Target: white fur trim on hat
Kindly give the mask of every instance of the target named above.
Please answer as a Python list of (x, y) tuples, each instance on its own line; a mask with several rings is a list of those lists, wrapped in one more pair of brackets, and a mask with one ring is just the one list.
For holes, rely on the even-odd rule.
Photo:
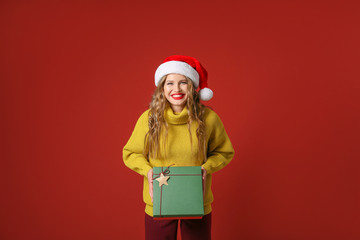
[(160, 65), (157, 69), (155, 73), (155, 84), (157, 87), (159, 83), (161, 78), (166, 75), (174, 73), (183, 75), (189, 78), (193, 81), (195, 87), (197, 88), (199, 84), (199, 75), (197, 71), (191, 66), (185, 62), (177, 61), (169, 61)]
[(200, 97), (201, 100), (206, 101), (210, 100), (213, 96), (213, 91), (211, 89), (207, 88), (204, 88), (199, 91)]

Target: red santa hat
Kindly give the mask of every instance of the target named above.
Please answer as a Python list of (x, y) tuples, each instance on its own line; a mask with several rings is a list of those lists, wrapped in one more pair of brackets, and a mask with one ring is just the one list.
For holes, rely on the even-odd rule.
[(208, 88), (207, 79), (208, 74), (204, 67), (200, 63), (198, 60), (192, 57), (179, 55), (174, 55), (166, 58), (162, 64), (158, 67), (155, 73), (155, 84), (157, 87), (161, 79), (161, 78), (168, 74), (174, 73), (183, 75), (191, 79), (195, 87), (195, 88), (200, 87), (199, 95), (200, 93), (200, 99), (206, 101), (210, 100), (213, 96), (213, 91)]

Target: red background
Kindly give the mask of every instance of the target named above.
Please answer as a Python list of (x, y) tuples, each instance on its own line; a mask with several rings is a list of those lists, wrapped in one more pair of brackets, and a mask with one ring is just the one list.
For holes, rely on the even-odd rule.
[(122, 159), (122, 148), (130, 136), (137, 118), (147, 107), (154, 89), (153, 76), (155, 69), (167, 55), (178, 54), (189, 55), (198, 58), (209, 72), (209, 85), (214, 91), (214, 98), (207, 103), (221, 116), (236, 151), (235, 157), (228, 167), (214, 174), (213, 239), (276, 240), (360, 239), (359, 180), (359, 69), (360, 43), (359, 24), (360, 4), (355, 1), (125, 1), (8, 1), (0, 2), (0, 21), (1, 135), (4, 140), (1, 146), (1, 214), (0, 239), (143, 239), (144, 205), (142, 201), (142, 178), (124, 166)]

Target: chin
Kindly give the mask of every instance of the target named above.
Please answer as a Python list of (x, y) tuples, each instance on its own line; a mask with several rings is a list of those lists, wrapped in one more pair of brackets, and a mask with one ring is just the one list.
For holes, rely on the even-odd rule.
[(184, 101), (180, 103), (176, 103), (173, 105), (180, 106), (185, 106), (186, 101)]

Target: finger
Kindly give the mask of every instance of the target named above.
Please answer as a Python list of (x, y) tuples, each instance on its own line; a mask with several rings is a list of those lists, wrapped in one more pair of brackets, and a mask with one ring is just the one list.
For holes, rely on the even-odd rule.
[(152, 203), (153, 201), (153, 192), (151, 188), (149, 190), (149, 194), (151, 198)]
[(207, 174), (207, 170), (206, 172), (205, 168), (202, 167), (202, 178), (205, 179)]
[(205, 194), (206, 184), (206, 174), (204, 171), (203, 176), (203, 198), (205, 198)]

